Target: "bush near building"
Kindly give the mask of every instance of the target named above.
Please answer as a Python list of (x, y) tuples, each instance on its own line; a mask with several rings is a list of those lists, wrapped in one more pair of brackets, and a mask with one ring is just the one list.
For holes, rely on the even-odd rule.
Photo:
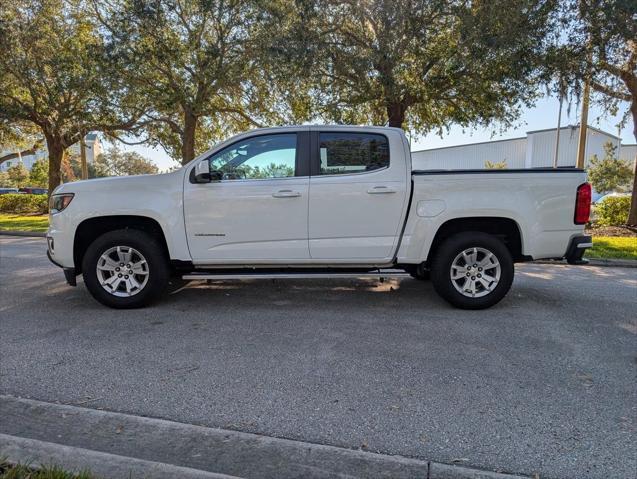
[(591, 158), (589, 166), (587, 170), (589, 180), (594, 188), (598, 193), (603, 194), (615, 191), (629, 191), (633, 176), (632, 165), (627, 161), (618, 159), (616, 153), (617, 147), (608, 141), (604, 146), (605, 156), (600, 159), (596, 154)]
[(47, 195), (19, 194), (5, 194), (0, 196), (0, 212), (4, 213), (21, 214), (25, 214), (29, 213), (36, 214), (46, 214), (48, 211), (48, 199)]
[(627, 224), (631, 201), (631, 196), (618, 196), (616, 197), (609, 197), (597, 204), (595, 209), (596, 217), (596, 225), (603, 226), (619, 226)]

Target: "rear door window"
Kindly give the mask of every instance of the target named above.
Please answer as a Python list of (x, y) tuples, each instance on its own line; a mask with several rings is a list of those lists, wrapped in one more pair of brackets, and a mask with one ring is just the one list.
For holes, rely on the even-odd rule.
[(319, 158), (320, 162), (319, 175), (337, 175), (367, 172), (389, 167), (389, 146), (387, 138), (380, 134), (355, 133), (325, 132), (319, 134)]

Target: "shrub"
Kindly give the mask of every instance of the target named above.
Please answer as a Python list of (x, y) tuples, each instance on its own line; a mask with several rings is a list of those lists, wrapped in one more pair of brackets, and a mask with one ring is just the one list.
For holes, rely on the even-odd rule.
[(507, 169), (507, 164), (506, 159), (500, 162), (492, 162), (488, 160), (487, 161), (486, 160), (484, 165), (485, 169)]
[(604, 144), (605, 156), (601, 159), (594, 155), (591, 159), (588, 168), (588, 178), (595, 190), (599, 193), (603, 194), (612, 191), (628, 189), (632, 181), (633, 175), (633, 171), (631, 163), (625, 160), (621, 160), (616, 157), (616, 148), (611, 142)]
[(627, 224), (631, 200), (631, 196), (606, 197), (601, 203), (597, 204), (595, 209), (597, 220), (597, 224), (603, 226), (619, 226)]
[(44, 214), (48, 212), (48, 199), (47, 195), (17, 194), (4, 194), (0, 196), (0, 212), (5, 213), (19, 214), (30, 213), (35, 213)]

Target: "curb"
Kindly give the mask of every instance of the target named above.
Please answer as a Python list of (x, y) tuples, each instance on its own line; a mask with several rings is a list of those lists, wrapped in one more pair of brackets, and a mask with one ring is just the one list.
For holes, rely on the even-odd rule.
[(630, 260), (608, 259), (589, 259), (589, 266), (603, 266), (614, 267), (633, 268), (637, 268), (637, 260)]
[(637, 260), (604, 259), (593, 259), (585, 258), (589, 263), (585, 265), (570, 265), (562, 260), (540, 260), (532, 261), (531, 264), (555, 265), (585, 267), (607, 267), (630, 268), (637, 268)]
[[(72, 468), (88, 469), (107, 478), (128, 476), (121, 471), (131, 471), (145, 477), (169, 478), (170, 468), (180, 467), (190, 474), (217, 474), (213, 475), (193, 475), (173, 474), (172, 477), (201, 478), (225, 478), (229, 477), (275, 479), (310, 478), (315, 479), (369, 477), (400, 479), (522, 479), (529, 476), (510, 475), (384, 454), (194, 425), (164, 420), (0, 395), (0, 455), (6, 455), (11, 462), (35, 460), (39, 463), (53, 463)], [(109, 471), (110, 464), (117, 464), (118, 470)]]
[(8, 230), (0, 230), (0, 235), (9, 236), (32, 237), (45, 237), (47, 233), (41, 232), (18, 231)]
[(132, 458), (47, 442), (11, 436), (0, 433), (0, 457), (6, 457), (11, 464), (24, 464), (35, 467), (54, 465), (72, 473), (79, 473), (85, 470), (90, 470), (91, 474), (106, 479), (113, 479), (145, 477), (151, 477), (155, 479), (171, 479), (175, 478), (192, 479), (237, 479), (236, 477), (196, 470), (189, 468)]
[(428, 479), (433, 479), (529, 479), (529, 476), (523, 476), (507, 474), (475, 469), (459, 466), (443, 464), (441, 463), (431, 462)]

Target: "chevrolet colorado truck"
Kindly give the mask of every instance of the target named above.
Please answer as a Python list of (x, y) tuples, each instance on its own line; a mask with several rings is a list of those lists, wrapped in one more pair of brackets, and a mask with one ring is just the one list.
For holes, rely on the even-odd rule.
[(80, 273), (89, 292), (102, 304), (116, 308), (138, 308), (161, 298), (172, 277), (188, 280), (269, 277), (315, 277), (408, 274), (420, 279), (430, 278), (437, 293), (454, 306), (467, 309), (489, 308), (503, 298), (513, 283), (514, 263), (547, 258), (565, 259), (572, 264), (581, 264), (584, 250), (592, 246), (591, 238), (584, 235), (584, 226), (589, 218), (591, 189), (581, 169), (529, 169), (432, 171), (412, 171), (409, 144), (401, 129), (378, 127), (322, 126), (297, 126), (254, 130), (228, 139), (177, 170), (166, 174), (96, 179), (63, 184), (53, 192), (50, 201), (50, 226), (47, 233), (49, 259), (63, 269), (67, 282), (74, 286)]

